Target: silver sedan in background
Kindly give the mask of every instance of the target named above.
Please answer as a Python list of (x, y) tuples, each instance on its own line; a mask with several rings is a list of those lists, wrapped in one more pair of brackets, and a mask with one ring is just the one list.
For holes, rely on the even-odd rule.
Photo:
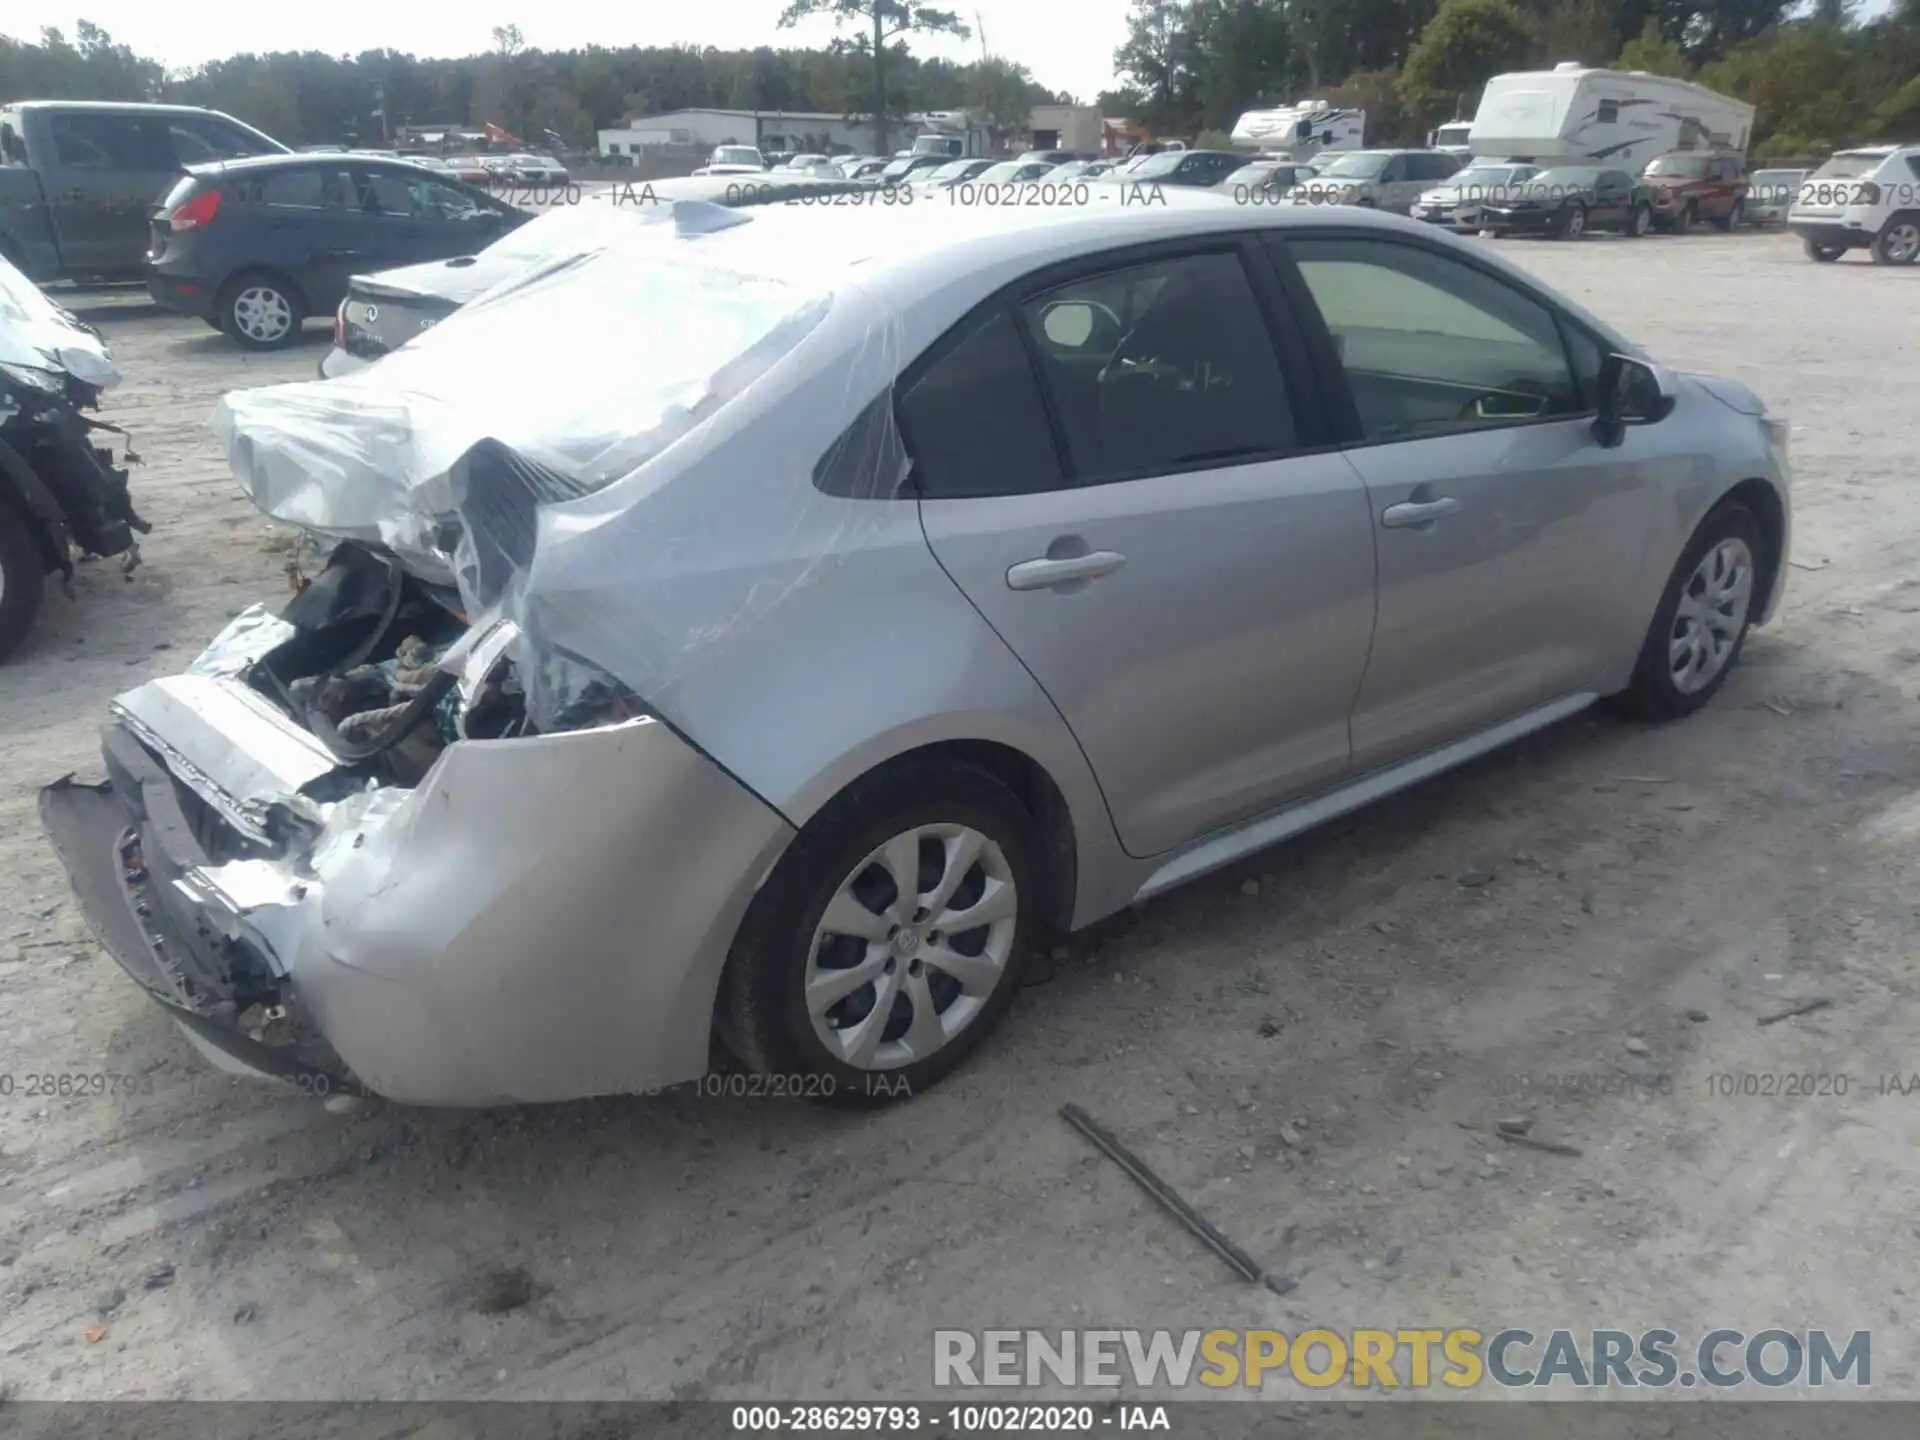
[(1415, 222), (1348, 209), (1244, 207), (1172, 192), (1154, 206), (669, 207), (497, 288), (361, 373), (228, 395), (217, 423), (238, 479), (260, 507), (343, 541), (281, 614), (243, 613), (185, 673), (132, 688), (110, 706), (104, 784), (59, 781), (43, 793), (44, 817), (103, 944), (205, 1051), (233, 1068), (361, 1085), (404, 1102), (468, 1105), (641, 1091), (702, 1075), (713, 1039), (789, 1093), (858, 1106), (909, 1096), (957, 1066), (1005, 1014), (1035, 949), (1124, 908), (1580, 712), (1603, 697), (1654, 721), (1700, 710), (1780, 602), (1791, 538), (1786, 426), (1737, 381), (1671, 372), (1599, 318), (1483, 249)]

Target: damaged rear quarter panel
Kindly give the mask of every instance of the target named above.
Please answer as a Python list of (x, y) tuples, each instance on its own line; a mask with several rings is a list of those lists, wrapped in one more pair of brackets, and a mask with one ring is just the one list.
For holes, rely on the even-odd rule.
[(725, 955), (752, 893), (793, 834), (787, 823), (659, 721), (639, 720), (593, 731), (454, 745), (405, 804), (355, 837), (332, 833), (316, 858), (318, 916), (287, 963), (298, 996), (361, 1082), (392, 1099), (410, 1103), (476, 1105), (634, 1092), (698, 1077), (707, 1067), (712, 1008)]

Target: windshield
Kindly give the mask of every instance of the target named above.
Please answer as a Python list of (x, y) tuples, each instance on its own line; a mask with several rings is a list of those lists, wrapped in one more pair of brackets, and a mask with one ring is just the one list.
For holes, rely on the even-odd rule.
[(936, 155), (951, 156), (956, 154), (960, 148), (960, 143), (957, 139), (943, 136), (923, 136), (916, 139), (912, 147), (911, 153), (917, 155)]
[(996, 164), (979, 173), (975, 178), (982, 184), (1001, 184), (1010, 183), (1026, 178), (1026, 172), (1033, 168), (1015, 161), (1009, 161)]
[(1545, 170), (1531, 177), (1527, 184), (1529, 189), (1577, 189), (1588, 188), (1595, 185), (1599, 172), (1593, 169), (1566, 167)]
[(1277, 166), (1263, 164), (1249, 164), (1230, 173), (1222, 184), (1226, 187), (1252, 187), (1276, 184)]
[(1469, 135), (1471, 122), (1441, 126), (1436, 133), (1436, 142), (1440, 145), (1466, 144)]
[(1696, 155), (1668, 155), (1657, 157), (1650, 162), (1643, 173), (1649, 176), (1660, 176), (1697, 179), (1704, 178), (1706, 170), (1706, 158)]
[(1494, 188), (1516, 185), (1540, 173), (1536, 167), (1521, 165), (1492, 165), (1488, 166), (1471, 166), (1459, 172), (1444, 183), (1448, 186)]
[(1879, 166), (1887, 158), (1877, 153), (1838, 153), (1812, 172), (1811, 179), (1857, 178), (1868, 174)]
[(1176, 172), (1185, 156), (1183, 152), (1163, 152), (1151, 156), (1131, 169), (1126, 177), (1130, 180), (1151, 180), (1170, 175)]
[(978, 162), (970, 160), (963, 160), (950, 162), (932, 169), (925, 177), (930, 181), (954, 181), (965, 177)]
[(883, 178), (890, 179), (897, 179), (906, 175), (912, 164), (911, 159), (897, 159), (887, 165), (882, 172)]
[(1325, 179), (1371, 179), (1384, 170), (1391, 156), (1383, 152), (1352, 152), (1341, 156), (1319, 171), (1319, 177)]
[(747, 147), (722, 146), (715, 150), (712, 163), (729, 164), (742, 164), (759, 166), (763, 163), (761, 155), (757, 150)]

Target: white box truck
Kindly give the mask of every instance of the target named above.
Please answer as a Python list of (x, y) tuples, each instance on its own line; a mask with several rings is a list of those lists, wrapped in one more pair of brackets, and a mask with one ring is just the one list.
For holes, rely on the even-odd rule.
[(1474, 156), (1536, 163), (1604, 161), (1635, 171), (1655, 156), (1681, 150), (1726, 150), (1744, 155), (1748, 147), (1755, 107), (1688, 81), (1645, 73), (1591, 69), (1569, 61), (1550, 71), (1505, 73), (1488, 80), (1468, 131), (1467, 143)]
[(1229, 138), (1235, 146), (1257, 150), (1263, 154), (1303, 161), (1324, 151), (1358, 150), (1364, 148), (1365, 112), (1331, 106), (1323, 101), (1309, 101), (1290, 106), (1248, 112), (1239, 117)]

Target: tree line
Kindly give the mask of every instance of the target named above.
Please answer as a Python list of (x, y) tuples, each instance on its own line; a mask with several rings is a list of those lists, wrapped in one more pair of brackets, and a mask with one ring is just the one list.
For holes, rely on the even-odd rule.
[[(634, 115), (707, 107), (871, 115), (875, 96), (872, 47), (849, 39), (819, 49), (638, 47), (551, 51), (527, 47), (518, 26), (498, 27), (489, 53), (458, 58), (426, 58), (383, 49), (339, 57), (318, 52), (243, 53), (171, 73), (85, 20), (70, 38), (58, 28), (45, 28), (36, 42), (0, 36), (0, 102), (28, 99), (96, 99), (191, 104), (224, 111), (291, 145), (327, 143), (375, 145), (403, 124), (500, 125), (521, 138), (593, 150), (598, 132)], [(1020, 128), (1031, 105), (1070, 100), (1037, 83), (1026, 68), (998, 58), (961, 64), (909, 54), (904, 31), (881, 45), (886, 113), (894, 124), (911, 111), (979, 107), (1009, 133)]]
[(1495, 74), (1571, 62), (1686, 77), (1757, 106), (1752, 144), (1758, 156), (1812, 155), (1864, 141), (1920, 139), (1920, 0), (1900, 0), (1888, 14), (1862, 23), (1851, 0), (1703, 0), (1344, 0), (1133, 0), (1126, 39), (1114, 58), (1125, 88), (1102, 96), (1111, 113), (1130, 113), (1162, 133), (1220, 136), (1244, 110), (1314, 98), (1367, 111), (1369, 143), (1422, 143), (1433, 125), (1471, 115), (1485, 81)]
[[(1871, 139), (1920, 139), (1920, 0), (1898, 0), (1890, 13), (1863, 23), (1852, 0), (1780, 0), (1288, 0), (1133, 0), (1125, 40), (1113, 58), (1122, 86), (1097, 97), (1104, 115), (1136, 119), (1161, 134), (1221, 139), (1241, 111), (1314, 97), (1368, 111), (1371, 143), (1420, 142), (1435, 123), (1470, 115), (1484, 81), (1495, 73), (1571, 61), (1685, 76), (1756, 105), (1755, 153), (1804, 156)], [(376, 144), (402, 124), (500, 125), (527, 139), (591, 150), (598, 132), (632, 115), (705, 107), (881, 115), (893, 126), (910, 111), (978, 107), (1004, 136), (1020, 130), (1032, 105), (1072, 99), (1044, 87), (1025, 67), (995, 57), (964, 64), (912, 55), (909, 42), (925, 34), (967, 35), (959, 14), (912, 0), (789, 0), (782, 24), (821, 14), (843, 23), (838, 39), (823, 48), (603, 47), (551, 52), (527, 46), (518, 26), (499, 26), (487, 54), (432, 59), (381, 49), (344, 57), (314, 52), (242, 53), (172, 73), (83, 20), (72, 37), (48, 27), (36, 42), (0, 37), (0, 101), (30, 98), (150, 100), (199, 105), (228, 112), (289, 143)]]

